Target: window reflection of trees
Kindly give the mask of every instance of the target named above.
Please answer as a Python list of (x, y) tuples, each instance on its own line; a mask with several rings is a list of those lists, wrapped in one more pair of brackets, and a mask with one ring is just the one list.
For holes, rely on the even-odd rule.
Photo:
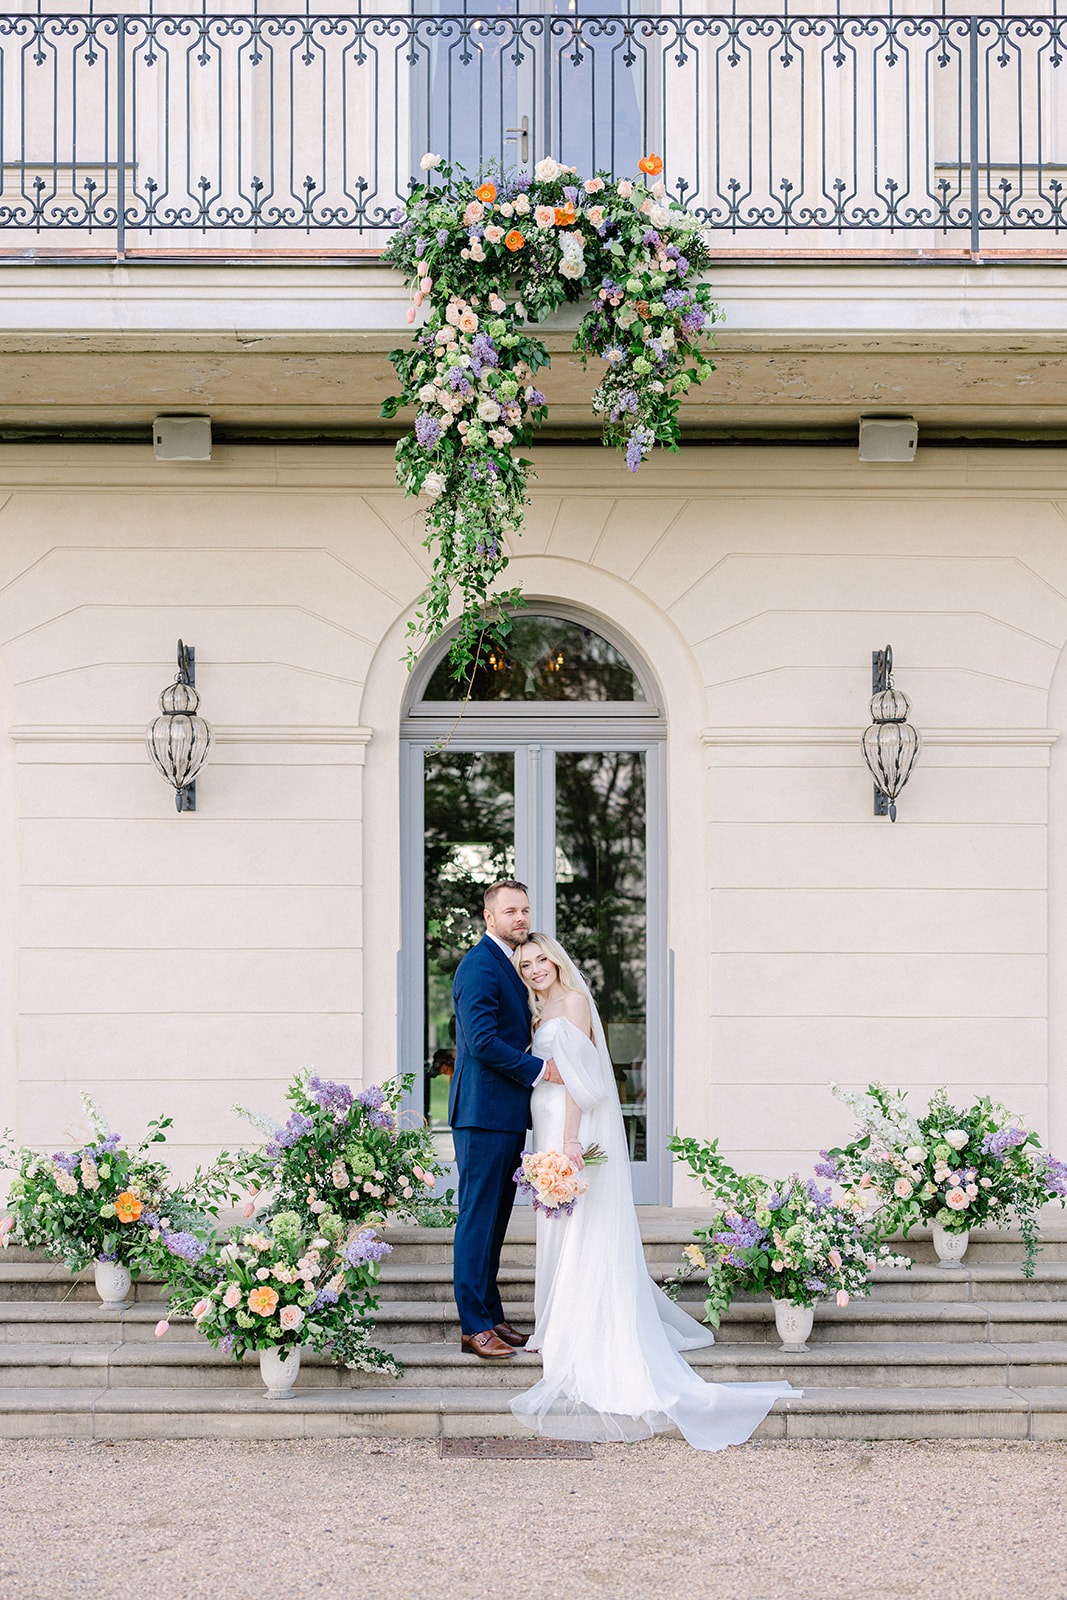
[[(505, 645), (488, 648), (470, 686), (470, 696), (473, 701), (642, 702), (645, 695), (631, 665), (613, 645), (589, 628), (555, 617), (526, 613), (516, 618)], [(431, 678), (423, 698), (428, 701), (457, 701), (465, 698), (469, 684), (452, 678), (448, 662), (444, 659)]]

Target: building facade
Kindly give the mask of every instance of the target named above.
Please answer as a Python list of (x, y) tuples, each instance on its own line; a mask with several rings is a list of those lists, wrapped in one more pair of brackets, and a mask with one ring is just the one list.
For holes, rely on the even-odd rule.
[[(418, 505), (400, 495), (377, 407), (394, 386), (386, 352), (405, 337), (406, 290), (375, 258), (388, 220), (289, 232), (144, 217), (146, 157), (96, 150), (99, 185), (128, 184), (128, 236), (11, 209), (0, 276), (0, 1028), (0, 1117), (26, 1142), (55, 1148), (81, 1126), (77, 1090), (89, 1089), (124, 1130), (167, 1110), (183, 1166), (243, 1137), (235, 1100), (281, 1114), (283, 1085), (300, 1066), (357, 1083), (413, 1072), (412, 1113), (441, 1118), (450, 1060), (448, 978), (476, 925), (480, 883), (512, 871), (531, 883), (536, 921), (575, 947), (603, 1001), (643, 1200), (691, 1200), (664, 1148), (671, 1129), (714, 1138), (736, 1163), (778, 1174), (801, 1166), (848, 1127), (829, 1080), (993, 1093), (1067, 1147), (1064, 947), (1067, 934), (1067, 759), (1057, 734), (1067, 713), (1067, 369), (1055, 149), (1013, 167), (1006, 147), (953, 144), (944, 95), (931, 102), (945, 137), (924, 152), (923, 183), (943, 209), (898, 232), (899, 215), (790, 232), (779, 213), (740, 230), (719, 218), (717, 373), (684, 406), (684, 449), (630, 474), (590, 436), (590, 377), (571, 353), (567, 318), (548, 329), (550, 430), (536, 449), (533, 503), (511, 567), (530, 604), (510, 654), (485, 666), (470, 704), (458, 702), (433, 644), (408, 668), (408, 628), (428, 571)], [(143, 746), (180, 637), (195, 647), (201, 706), (217, 737), (192, 813), (179, 814)], [(868, 721), (872, 653), (890, 643), (924, 746), (894, 822), (877, 815), (859, 738)], [(373, 142), (406, 172), (419, 132), (440, 129), (439, 59), (429, 56), (421, 124), (406, 100)], [(154, 417), (209, 415), (215, 437), (209, 460), (163, 462), (152, 451)], [(914, 461), (861, 461), (859, 419), (886, 415), (919, 423)], [(662, 78), (637, 119), (683, 152), (680, 98)], [(1055, 69), (1016, 40), (1015, 88), (1031, 70), (1057, 110)], [(694, 123), (724, 172), (732, 121)], [(83, 206), (88, 164), (69, 158), (68, 206)], [(963, 216), (976, 175), (1001, 212)], [(17, 178), (23, 201), (41, 172), (58, 184), (55, 153)], [(148, 70), (132, 17), (123, 70)], [(774, 118), (752, 101), (751, 150)], [(985, 88), (983, 129), (1008, 114)], [(865, 104), (864, 81), (858, 64), (845, 101)]]

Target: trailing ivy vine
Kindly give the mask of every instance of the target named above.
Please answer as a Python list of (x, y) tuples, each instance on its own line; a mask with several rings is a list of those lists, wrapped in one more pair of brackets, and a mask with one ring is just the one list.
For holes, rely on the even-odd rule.
[(707, 330), (719, 315), (703, 277), (711, 258), (696, 219), (666, 197), (659, 156), (644, 157), (638, 178), (617, 180), (602, 172), (585, 180), (550, 157), (538, 162), (531, 176), (496, 173), (473, 179), (429, 153), (421, 161), (427, 180), (414, 189), (384, 260), (403, 272), (414, 294), (407, 321), (421, 322), (410, 346), (390, 353), (403, 392), (384, 401), (380, 414), (391, 419), (406, 405), (416, 408), (414, 427), (397, 444), (397, 477), (407, 493), (426, 497), (425, 546), (433, 555), (431, 577), (408, 633), (435, 639), (447, 627), (457, 595), (463, 609), (449, 658), (457, 680), (468, 676), (486, 638), (505, 639), (512, 610), (523, 603), (518, 588), (496, 587), (507, 566), (509, 542), (522, 531), (532, 464), (519, 453), (548, 414), (544, 395), (533, 380), (550, 359), (544, 344), (531, 330), (567, 301), (592, 300), (575, 337), (574, 350), (605, 363), (591, 403), (603, 423), (604, 442), (625, 452), (627, 467), (635, 473), (657, 443), (677, 450), (679, 396), (713, 370), (705, 350)]

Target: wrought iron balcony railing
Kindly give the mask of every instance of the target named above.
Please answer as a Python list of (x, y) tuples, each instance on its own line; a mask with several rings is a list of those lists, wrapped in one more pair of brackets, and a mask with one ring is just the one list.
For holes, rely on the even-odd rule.
[(477, 170), (490, 163), (522, 168), (549, 152), (584, 171), (630, 172), (647, 149), (663, 154), (672, 191), (693, 205), (724, 252), (878, 250), (892, 254), (1056, 251), (1067, 224), (1067, 19), (1055, 16), (639, 15), (634, 0), (609, 0), (593, 14), (544, 6), (535, 16), (501, 4), (500, 12), (313, 15), (49, 14), (0, 16), (0, 253), (56, 248), (122, 254), (181, 251), (346, 254), (381, 247), (427, 147)]

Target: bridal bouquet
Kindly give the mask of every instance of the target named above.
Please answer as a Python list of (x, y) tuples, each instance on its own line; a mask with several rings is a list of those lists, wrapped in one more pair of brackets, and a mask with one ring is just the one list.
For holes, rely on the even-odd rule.
[[(581, 1177), (579, 1169), (566, 1157), (557, 1150), (525, 1154), (513, 1177), (520, 1194), (529, 1196), (534, 1210), (555, 1217), (571, 1214), (579, 1197), (587, 1191), (588, 1185)], [(585, 1166), (602, 1165), (608, 1159), (599, 1146), (594, 1144), (583, 1151)]]
[(1003, 1225), (1016, 1217), (1025, 1247), (1024, 1275), (1032, 1276), (1038, 1236), (1037, 1213), (1046, 1202), (1067, 1200), (1067, 1166), (1042, 1149), (1038, 1134), (986, 1095), (960, 1111), (951, 1104), (944, 1089), (939, 1089), (918, 1118), (906, 1108), (906, 1092), (871, 1083), (863, 1094), (831, 1085), (833, 1093), (853, 1110), (860, 1124), (860, 1132), (848, 1145), (823, 1152), (818, 1172), (842, 1184), (847, 1202), (870, 1213), (872, 1227), (881, 1237), (927, 1220), (957, 1234), (982, 1225)]

